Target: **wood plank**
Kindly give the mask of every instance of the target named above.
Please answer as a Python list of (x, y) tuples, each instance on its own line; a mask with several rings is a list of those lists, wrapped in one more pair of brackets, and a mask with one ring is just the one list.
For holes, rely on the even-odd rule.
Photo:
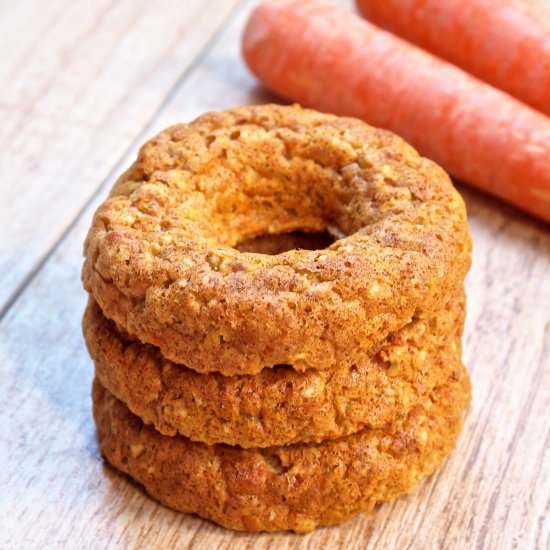
[(100, 0), (96, 2), (57, 0), (45, 2), (27, 0), (3, 5), (0, 14), (0, 51), (5, 52), (0, 67), (0, 177), (1, 184), (0, 215), (0, 311), (22, 282), (61, 235), (131, 142), (142, 130), (180, 76), (189, 68), (215, 31), (240, 0), (211, 0), (207, 11), (202, 0), (148, 2), (144, 0)]
[[(96, 198), (0, 323), (0, 363), (4, 377), (0, 391), (0, 479), (4, 497), (0, 501), (0, 548), (80, 547), (89, 548), (143, 548), (156, 547), (288, 549), (293, 548), (548, 548), (550, 544), (550, 478), (548, 469), (550, 384), (550, 235), (546, 227), (494, 200), (460, 187), (467, 202), (474, 241), (474, 263), (467, 284), (469, 302), (464, 358), (472, 377), (474, 398), (459, 445), (442, 470), (412, 493), (378, 509), (371, 517), (360, 516), (341, 527), (321, 529), (305, 537), (291, 534), (261, 535), (233, 533), (196, 518), (165, 509), (144, 495), (130, 482), (102, 463), (97, 450), (88, 394), (93, 371), (80, 334), (80, 319), (86, 298), (79, 283), (81, 245), (93, 210), (101, 197)], [(169, 123), (190, 118), (205, 110), (270, 100), (271, 96), (260, 90), (239, 59), (238, 37), (251, 1), (237, 18), (233, 19), (205, 60), (176, 91), (147, 130), (151, 134)], [(129, 164), (135, 153), (133, 149), (118, 168)]]

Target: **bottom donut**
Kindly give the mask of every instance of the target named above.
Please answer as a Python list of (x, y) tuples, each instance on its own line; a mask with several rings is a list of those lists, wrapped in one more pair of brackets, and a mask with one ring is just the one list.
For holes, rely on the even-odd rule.
[(448, 379), (432, 391), (421, 404), (414, 407), (406, 416), (393, 422), (383, 429), (364, 429), (352, 435), (317, 443), (303, 443), (260, 449), (244, 449), (223, 444), (209, 445), (192, 441), (183, 436), (167, 436), (146, 425), (96, 380), (93, 385), (94, 416), (97, 428), (100, 451), (114, 467), (126, 473), (143, 486), (150, 495), (169, 507), (188, 513), (193, 513), (231, 529), (251, 531), (291, 530), (297, 532), (308, 532), (318, 526), (341, 523), (360, 511), (371, 511), (376, 504), (388, 501), (409, 490), (420, 480), (432, 474), (454, 447), (462, 425), (463, 413), (470, 400), (469, 377), (461, 364), (449, 368)]

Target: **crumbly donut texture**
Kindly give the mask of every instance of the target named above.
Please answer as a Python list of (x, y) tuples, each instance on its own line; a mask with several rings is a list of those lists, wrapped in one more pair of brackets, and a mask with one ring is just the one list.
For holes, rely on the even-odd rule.
[[(337, 117), (290, 106), (265, 105), (207, 114), (190, 123), (171, 127), (144, 145), (135, 164), (117, 181), (109, 197), (97, 210), (85, 244), (84, 284), (106, 315), (138, 340), (158, 346), (165, 357), (199, 372), (217, 372), (227, 375), (259, 373), (264, 367), (286, 364), (301, 372), (309, 369), (326, 370), (363, 361), (386, 337), (417, 318), (428, 318), (460, 288), (470, 264), (470, 241), (463, 202), (443, 170), (418, 154), (399, 137), (354, 119)], [(238, 251), (239, 243), (258, 236), (293, 232), (330, 232), (337, 240), (324, 250), (293, 250), (274, 255)]]
[(95, 379), (93, 390), (94, 412), (101, 452), (113, 466), (128, 474), (143, 486), (149, 494), (169, 507), (185, 512), (197, 514), (232, 529), (255, 531), (291, 530), (306, 533), (319, 525), (340, 523), (360, 511), (371, 511), (376, 504), (387, 501), (411, 489), (415, 483), (429, 475), (439, 466), (454, 446), (461, 428), (463, 412), (469, 400), (469, 384), (466, 372), (459, 363), (449, 368), (448, 379), (405, 416), (380, 429), (364, 429), (355, 434), (317, 444), (300, 444), (262, 449), (245, 449), (223, 445), (205, 445), (180, 436), (168, 437), (145, 425)]
[(328, 371), (309, 370), (301, 373), (289, 367), (267, 368), (255, 375), (238, 375), (227, 377), (220, 374), (202, 374), (167, 360), (153, 346), (133, 341), (104, 316), (96, 303), (91, 300), (84, 315), (83, 328), (88, 349), (96, 367), (96, 375), (104, 386), (127, 405), (132, 412), (164, 434), (172, 436), (179, 432), (193, 440), (210, 444), (223, 443), (245, 447), (265, 447), (300, 442), (318, 442), (354, 433), (366, 427), (380, 429), (406, 413), (446, 379), (450, 365), (459, 364), (461, 356), (461, 338), (464, 319), (465, 296), (463, 290), (458, 297), (453, 297), (432, 319), (416, 319), (383, 341), (374, 356), (357, 365), (336, 367)]

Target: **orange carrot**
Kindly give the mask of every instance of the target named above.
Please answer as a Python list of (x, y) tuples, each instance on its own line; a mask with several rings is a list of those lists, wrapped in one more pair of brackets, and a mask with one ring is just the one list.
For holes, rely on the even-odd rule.
[(372, 22), (459, 66), (489, 83), (513, 95), (524, 102), (550, 115), (550, 9), (540, 1), (524, 0), (355, 0), (359, 10)]
[(286, 98), (325, 111), (362, 118), (373, 125), (389, 129), (401, 135), (422, 153), (441, 165), (457, 177), (504, 199), (550, 222), (550, 119), (448, 63), (444, 62), (342, 9), (318, 0), (274, 0), (260, 5), (252, 14), (243, 35), (243, 53), (249, 67), (269, 88)]

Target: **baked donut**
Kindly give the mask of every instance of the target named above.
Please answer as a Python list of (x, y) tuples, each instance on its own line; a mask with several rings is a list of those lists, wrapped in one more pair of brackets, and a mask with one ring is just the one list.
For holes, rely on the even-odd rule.
[(396, 418), (391, 424), (379, 429), (364, 429), (352, 435), (318, 444), (300, 444), (262, 449), (245, 449), (223, 445), (208, 445), (191, 441), (183, 436), (166, 437), (145, 424), (96, 380), (93, 389), (94, 412), (101, 452), (114, 467), (127, 473), (144, 487), (149, 494), (168, 506), (184, 512), (194, 513), (232, 529), (252, 531), (292, 530), (299, 532), (312, 531), (316, 526), (340, 523), (360, 511), (371, 511), (376, 504), (387, 501), (411, 489), (414, 484), (432, 473), (453, 448), (461, 428), (463, 411), (469, 400), (469, 381), (462, 364), (450, 365), (445, 383), (437, 387), (405, 416)]
[[(470, 241), (463, 202), (443, 170), (421, 156), (397, 136), (354, 119), (337, 117), (291, 106), (266, 105), (207, 114), (188, 124), (175, 125), (143, 146), (135, 163), (116, 183), (108, 199), (97, 210), (85, 244), (84, 285), (106, 315), (136, 339), (157, 346), (166, 358), (201, 373), (256, 374), (266, 367), (289, 365), (296, 370), (328, 370), (361, 362), (389, 335), (416, 319), (428, 318), (460, 288), (470, 264)], [(285, 234), (295, 231), (330, 234), (335, 241), (323, 250), (291, 250), (273, 255), (239, 251), (244, 242), (263, 235)]]
[(237, 375), (229, 377), (219, 374), (202, 374), (165, 359), (156, 347), (133, 341), (104, 316), (95, 302), (90, 301), (84, 315), (83, 329), (88, 349), (96, 367), (96, 375), (102, 384), (147, 424), (151, 424), (161, 433), (172, 436), (177, 433), (208, 444), (224, 443), (245, 448), (274, 446), (298, 442), (318, 442), (351, 434), (365, 428), (381, 429), (405, 414), (448, 378), (448, 363), (455, 365), (460, 363), (465, 296), (462, 292), (454, 298), (432, 319), (416, 319), (384, 340), (375, 355), (356, 365), (335, 367), (329, 371), (308, 370), (302, 373), (288, 367), (265, 369), (255, 375)]

